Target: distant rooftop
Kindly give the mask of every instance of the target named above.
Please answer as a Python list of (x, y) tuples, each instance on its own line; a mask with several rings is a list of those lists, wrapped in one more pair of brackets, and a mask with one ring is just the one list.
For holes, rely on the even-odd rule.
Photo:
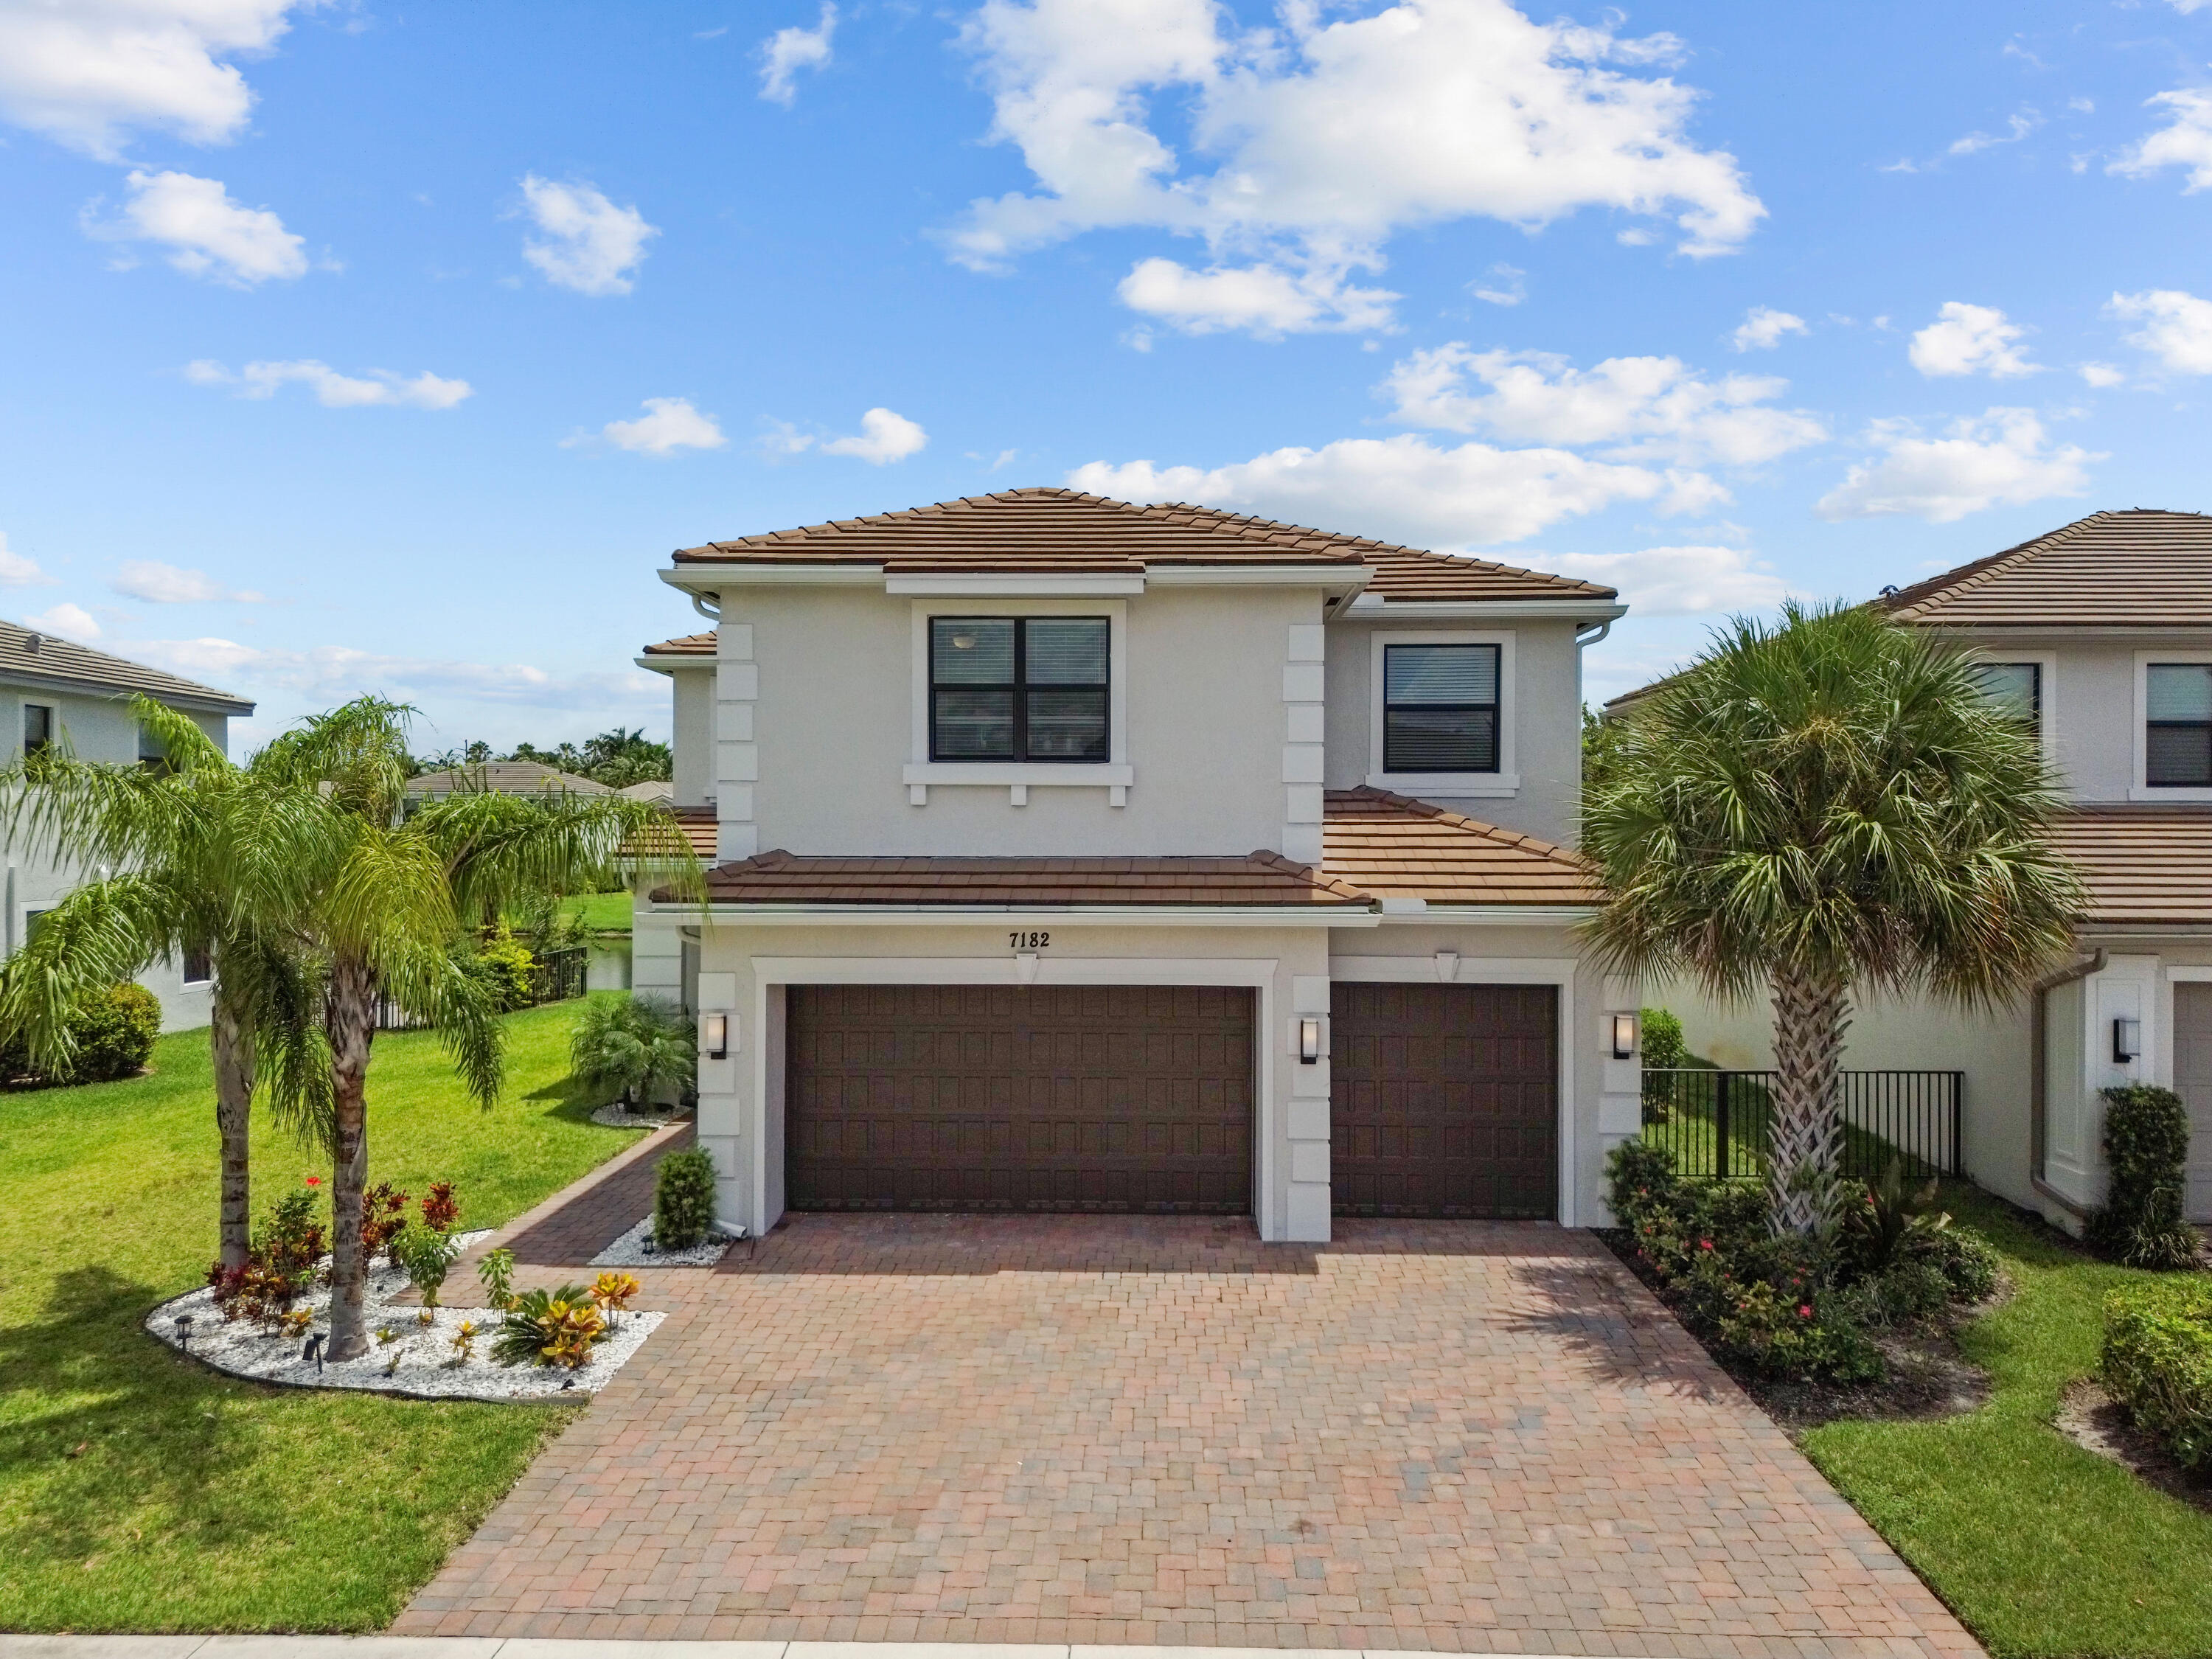
[(2100, 512), (2024, 543), (1882, 596), (1878, 603), (1899, 621), (1924, 626), (2125, 627), (2212, 625), (2212, 516), (2149, 508)]
[(239, 716), (252, 714), (256, 704), (230, 693), (9, 622), (0, 620), (0, 679), (118, 699), (137, 692), (178, 708)]
[(526, 795), (559, 793), (590, 795), (613, 793), (607, 787), (590, 778), (567, 773), (534, 761), (490, 761), (420, 775), (407, 781), (408, 793), (420, 795), (439, 795), (470, 791)]

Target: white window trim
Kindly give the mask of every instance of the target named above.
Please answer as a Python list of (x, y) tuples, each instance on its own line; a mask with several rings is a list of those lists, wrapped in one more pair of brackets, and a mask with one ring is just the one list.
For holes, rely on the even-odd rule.
[[(1008, 788), (1012, 805), (1024, 805), (1030, 787), (1105, 787), (1112, 806), (1124, 806), (1133, 776), (1127, 746), (1127, 603), (1121, 599), (1015, 598), (977, 593), (969, 597), (916, 599), (912, 610), (911, 721), (910, 757), (902, 773), (911, 805), (926, 806), (929, 787), (979, 786)], [(1109, 760), (1103, 763), (998, 762), (933, 762), (930, 757), (929, 624), (936, 616), (1106, 616), (1109, 623)]]
[(1985, 645), (1971, 651), (1971, 660), (1989, 665), (2034, 665), (2039, 670), (2038, 739), (2046, 763), (2056, 764), (2058, 724), (2057, 717), (2057, 653), (2029, 650), (2009, 650)]
[(2129, 795), (2130, 800), (2187, 803), (2212, 801), (2212, 787), (2149, 786), (2147, 780), (2147, 725), (2148, 718), (2147, 669), (2153, 664), (2212, 664), (2212, 651), (2148, 650), (2134, 653), (2133, 755), (2131, 781)]
[[(1377, 629), (1370, 637), (1370, 726), (1367, 786), (1399, 793), (1468, 797), (1509, 797), (1518, 793), (1520, 786), (1516, 761), (1515, 630), (1395, 630)], [(1496, 772), (1412, 773), (1386, 771), (1384, 740), (1385, 650), (1388, 646), (1410, 644), (1498, 645), (1499, 648), (1498, 726), (1498, 769)]]

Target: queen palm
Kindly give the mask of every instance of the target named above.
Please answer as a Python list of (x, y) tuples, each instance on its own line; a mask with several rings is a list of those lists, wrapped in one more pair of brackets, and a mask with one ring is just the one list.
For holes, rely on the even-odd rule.
[(1776, 1065), (1767, 1170), (1776, 1231), (1808, 1231), (1820, 1222), (1832, 1191), (1843, 1130), (1837, 1095), (1843, 1044), (1853, 996), (1930, 994), (1961, 1007), (1995, 1008), (2023, 992), (2067, 954), (2082, 892), (2049, 833), (2060, 799), (2035, 738), (1978, 693), (1969, 662), (1925, 635), (1899, 628), (1866, 608), (1790, 604), (1776, 626), (1737, 618), (1690, 667), (1622, 717), (1604, 769), (1585, 798), (1582, 846), (1600, 871), (1607, 898), (1586, 933), (1606, 966), (1650, 978), (1682, 973), (1722, 1000), (1771, 998)]
[(468, 790), (418, 806), (406, 800), (408, 708), (365, 697), (278, 737), (256, 757), (256, 766), (298, 787), (315, 787), (336, 828), (311, 882), (313, 896), (301, 923), (319, 963), (324, 990), (319, 1023), (328, 1048), (334, 1209), (331, 1356), (343, 1360), (367, 1351), (359, 1211), (368, 1175), (367, 1073), (380, 1006), (387, 1003), (434, 1026), (471, 1094), (489, 1107), (501, 1088), (503, 1031), (494, 1001), (457, 960), (452, 946), (465, 931), (543, 894), (581, 891), (628, 849), (653, 874), (694, 875), (697, 860), (658, 808), (619, 796), (553, 794), (534, 799)]
[(250, 1230), (249, 1116), (256, 1087), (304, 1121), (314, 1121), (326, 1072), (313, 1045), (313, 987), (291, 924), (307, 902), (307, 883), (330, 822), (314, 791), (281, 785), (234, 763), (187, 717), (142, 696), (130, 707), (167, 759), (158, 768), (89, 763), (50, 750), (10, 769), (9, 813), (14, 835), (78, 868), (103, 872), (46, 914), (38, 932), (0, 975), (0, 1030), (22, 1036), (36, 1064), (64, 1073), (74, 1054), (68, 1013), (84, 992), (137, 976), (156, 962), (204, 949), (212, 965), (210, 1036), (221, 1160), (218, 1260), (228, 1267), (246, 1261)]

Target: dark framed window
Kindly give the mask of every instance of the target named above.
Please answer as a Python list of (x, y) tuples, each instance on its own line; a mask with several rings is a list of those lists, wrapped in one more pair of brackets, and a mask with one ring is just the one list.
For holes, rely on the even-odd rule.
[(2145, 781), (2148, 786), (2212, 787), (2212, 664), (2151, 664), (2146, 669)]
[(1109, 623), (1104, 617), (937, 617), (930, 619), (930, 759), (939, 762), (1103, 763), (1109, 760)]
[(1968, 672), (1984, 699), (1997, 710), (2033, 734), (2040, 732), (2040, 664), (2030, 663), (1978, 663), (1972, 665)]
[(26, 702), (23, 706), (22, 747), (26, 757), (45, 751), (52, 746), (54, 739), (54, 709), (50, 706)]
[(187, 945), (183, 954), (182, 978), (188, 986), (210, 982), (213, 977), (210, 951), (204, 945)]
[(1391, 644), (1383, 648), (1383, 771), (1412, 773), (1480, 773), (1500, 770), (1499, 742), (1501, 647), (1497, 644)]
[(52, 908), (27, 909), (25, 914), (24, 933), (24, 941), (27, 945), (35, 939)]

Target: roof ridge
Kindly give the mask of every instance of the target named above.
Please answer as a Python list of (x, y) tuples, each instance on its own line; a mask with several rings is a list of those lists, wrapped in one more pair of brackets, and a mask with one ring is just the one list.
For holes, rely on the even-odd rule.
[(2020, 544), (1985, 556), (1900, 589), (1877, 602), (1891, 614), (1899, 614), (1941, 595), (1979, 586), (2016, 563), (2026, 563), (2101, 520), (2118, 516), (2110, 509), (2101, 509)]
[(1321, 866), (1301, 863), (1274, 849), (1259, 848), (1248, 855), (1249, 860), (1289, 872), (1304, 875), (1314, 884), (1327, 890), (1373, 903), (1374, 896), (1338, 877), (1330, 874)]
[(1570, 848), (1528, 835), (1478, 820), (1432, 803), (1363, 784), (1347, 791), (1330, 791), (1326, 793), (1370, 799), (1470, 832), (1501, 845), (1528, 850), (1571, 864), (1578, 870), (1588, 867), (1580, 855)]

